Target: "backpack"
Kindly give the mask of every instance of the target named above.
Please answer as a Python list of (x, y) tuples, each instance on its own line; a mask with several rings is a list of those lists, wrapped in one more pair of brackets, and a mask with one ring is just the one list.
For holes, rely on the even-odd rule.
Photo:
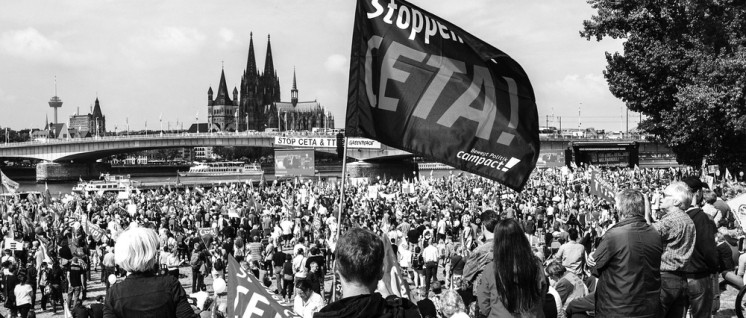
[(422, 255), (423, 254), (419, 254), (414, 256), (412, 262), (412, 268), (416, 270), (422, 270), (424, 265), (424, 259)]
[(222, 259), (223, 258), (217, 258), (213, 265), (213, 268), (218, 271), (220, 271), (224, 269), (224, 263)]

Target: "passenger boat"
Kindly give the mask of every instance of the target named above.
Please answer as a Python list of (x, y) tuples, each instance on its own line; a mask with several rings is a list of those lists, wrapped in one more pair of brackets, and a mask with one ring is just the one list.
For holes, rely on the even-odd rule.
[(178, 175), (182, 177), (211, 177), (234, 176), (261, 177), (264, 173), (264, 172), (259, 164), (248, 164), (241, 162), (210, 162), (208, 163), (198, 163), (190, 168), (188, 172), (178, 172)]
[(139, 182), (131, 180), (129, 175), (116, 175), (104, 174), (101, 176), (102, 180), (81, 181), (71, 189), (75, 192), (83, 193), (98, 192), (119, 192), (130, 191), (140, 184)]

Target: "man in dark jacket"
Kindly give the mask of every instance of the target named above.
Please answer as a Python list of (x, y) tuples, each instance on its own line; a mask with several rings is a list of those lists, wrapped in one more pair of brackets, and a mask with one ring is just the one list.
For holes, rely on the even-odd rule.
[(645, 201), (642, 193), (636, 190), (627, 189), (620, 192), (616, 198), (617, 207), (623, 219), (607, 231), (601, 241), (593, 256), (596, 264), (592, 271), (594, 276), (599, 277), (595, 297), (596, 317), (656, 317), (660, 307), (660, 292), (661, 284), (660, 269), (663, 247), (660, 235), (654, 228), (645, 222)]
[(715, 224), (699, 206), (704, 203), (702, 189), (708, 186), (697, 177), (691, 176), (681, 180), (690, 187), (692, 194), (692, 205), (686, 212), (694, 223), (696, 232), (694, 250), (690, 258), (683, 268), (683, 272), (686, 274), (688, 285), (689, 310), (693, 317), (709, 316), (712, 312), (714, 295), (713, 281), (717, 281), (716, 273), (718, 272), (718, 254), (715, 239), (717, 231)]
[(417, 307), (407, 299), (394, 296), (384, 297), (379, 293), (375, 292), (378, 282), (383, 276), (384, 243), (375, 233), (359, 228), (353, 228), (339, 238), (336, 253), (337, 270), (340, 277), (343, 298), (331, 303), (313, 315), (316, 318), (337, 317), (341, 318), (348, 317), (362, 318), (369, 317), (402, 317), (409, 318), (420, 317)]

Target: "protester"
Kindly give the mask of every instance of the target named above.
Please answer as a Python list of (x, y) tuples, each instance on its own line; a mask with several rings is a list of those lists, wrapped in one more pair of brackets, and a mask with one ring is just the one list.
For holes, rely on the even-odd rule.
[(718, 256), (715, 240), (717, 229), (715, 224), (710, 217), (699, 207), (704, 203), (702, 189), (708, 187), (698, 177), (690, 176), (682, 179), (691, 192), (691, 206), (685, 211), (692, 220), (695, 228), (695, 237), (694, 250), (683, 271), (686, 275), (688, 284), (687, 285), (688, 309), (692, 316), (700, 317), (712, 314), (715, 296), (714, 286), (717, 286)]
[(656, 230), (645, 222), (646, 203), (643, 195), (640, 191), (628, 189), (618, 193), (616, 197), (616, 205), (621, 217), (621, 221), (606, 231), (593, 255), (594, 262), (593, 275), (599, 278), (598, 284), (596, 288), (595, 309), (597, 317), (616, 316), (639, 317), (656, 317), (660, 309), (661, 281), (661, 256), (664, 252), (661, 237)]
[[(482, 231), (485, 241), (470, 253), (465, 263), (463, 271), (463, 288), (466, 290), (472, 290), (476, 296), (481, 280), (481, 276), (486, 269), (493, 261), (494, 254), (493, 241), (495, 227), (500, 220), (499, 215), (492, 210), (488, 210), (480, 214), (479, 219), (482, 227)], [(479, 310), (482, 304), (477, 304)], [(475, 230), (470, 231), (475, 232)]]
[[(32, 297), (33, 291), (32, 287), (29, 283), (29, 277), (21, 276), (19, 278), (19, 284), (14, 287), (15, 308), (18, 312), (21, 318), (26, 318), (33, 307)], [(15, 315), (10, 316), (15, 318)]]
[(300, 280), (295, 284), (298, 291), (295, 296), (293, 310), (303, 318), (312, 318), (316, 312), (318, 312), (324, 306), (324, 302), (322, 296), (313, 290), (311, 282), (307, 280)]
[(313, 316), (317, 318), (332, 317), (342, 318), (347, 317), (363, 318), (368, 317), (379, 317), (387, 313), (392, 313), (396, 317), (420, 317), (417, 307), (407, 299), (390, 296), (384, 299), (380, 293), (375, 292), (379, 281), (383, 276), (384, 245), (379, 236), (367, 230), (359, 228), (352, 228), (340, 236), (336, 249), (336, 267), (342, 287), (341, 293), (343, 298), (328, 305)]
[(126, 317), (143, 316), (174, 317), (179, 318), (196, 316), (187, 299), (187, 295), (180, 283), (171, 276), (156, 276), (159, 241), (156, 232), (151, 229), (143, 228), (132, 228), (120, 234), (115, 246), (116, 264), (128, 273), (125, 280), (112, 286), (108, 292), (104, 306), (104, 317)]
[(534, 256), (530, 245), (519, 223), (514, 219), (506, 219), (498, 222), (494, 229), (494, 242), (493, 263), (489, 264), (484, 268), (476, 295), (478, 301), (480, 314), (487, 317), (510, 317), (514, 316), (529, 317), (542, 317), (544, 301), (548, 288), (541, 264)]
[(686, 274), (683, 272), (686, 264), (694, 250), (696, 233), (694, 223), (685, 212), (691, 205), (691, 191), (685, 182), (674, 182), (665, 188), (663, 197), (660, 204), (661, 208), (666, 213), (659, 222), (653, 223), (653, 227), (659, 232), (664, 248), (661, 258), (661, 291), (660, 295), (661, 303), (660, 317), (682, 317), (686, 312), (688, 282)]

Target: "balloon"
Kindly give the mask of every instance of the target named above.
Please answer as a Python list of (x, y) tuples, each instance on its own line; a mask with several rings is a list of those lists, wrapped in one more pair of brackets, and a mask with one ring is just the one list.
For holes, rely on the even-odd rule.
[(117, 282), (117, 278), (114, 274), (110, 274), (107, 279), (110, 284), (113, 284)]
[(220, 278), (216, 278), (213, 283), (213, 289), (216, 294), (220, 294), (226, 291), (226, 283), (224, 279)]

